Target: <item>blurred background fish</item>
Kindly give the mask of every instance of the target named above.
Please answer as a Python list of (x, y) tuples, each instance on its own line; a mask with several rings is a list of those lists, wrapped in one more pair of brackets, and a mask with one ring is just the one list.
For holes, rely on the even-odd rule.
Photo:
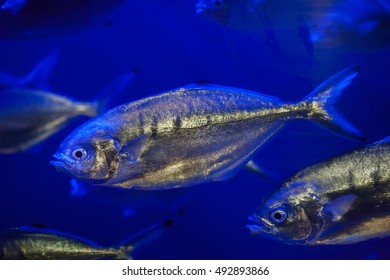
[[(38, 89), (28, 88), (23, 88), (23, 83), (19, 82), (20, 86), (6, 88), (1, 92), (0, 113), (0, 153), (14, 153), (24, 151), (41, 142), (65, 126), (71, 120), (78, 116), (94, 117), (106, 110), (108, 100), (121, 91), (133, 77), (133, 73), (126, 73), (111, 84), (94, 100), (90, 102), (81, 102), (73, 100), (64, 96)], [(49, 67), (52, 64), (50, 60)]]
[(24, 226), (7, 230), (0, 233), (0, 259), (5, 260), (18, 260), (22, 259), (27, 260), (82, 260), (105, 259), (131, 259), (131, 253), (140, 246), (153, 240), (160, 236), (164, 231), (172, 225), (172, 221), (164, 221), (153, 226), (134, 236), (111, 247), (99, 245), (93, 242), (70, 234), (57, 231), (40, 226)]
[[(67, 31), (67, 32), (85, 28), (86, 26), (90, 26), (103, 16), (110, 13), (114, 9), (121, 4), (124, 0), (94, 0), (78, 1), (56, 0), (2, 0), (0, 3), (0, 38), (19, 37), (36, 37), (52, 35), (57, 35)], [(112, 21), (108, 17), (101, 24), (112, 25)]]

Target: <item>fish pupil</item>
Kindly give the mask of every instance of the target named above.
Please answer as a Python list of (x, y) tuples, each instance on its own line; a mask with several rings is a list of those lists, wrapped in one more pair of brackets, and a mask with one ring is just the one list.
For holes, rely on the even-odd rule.
[(281, 220), (282, 218), (282, 214), (279, 212), (277, 212), (273, 214), (274, 219), (277, 220)]
[(82, 159), (83, 155), (82, 151), (76, 151), (75, 156), (80, 159), (81, 157)]

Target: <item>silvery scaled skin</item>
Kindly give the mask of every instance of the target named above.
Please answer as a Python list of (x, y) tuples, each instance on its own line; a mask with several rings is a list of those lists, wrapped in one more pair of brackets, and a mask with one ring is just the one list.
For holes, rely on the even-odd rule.
[(72, 260), (81, 259), (85, 260), (102, 259), (131, 259), (130, 253), (139, 246), (153, 240), (163, 233), (173, 222), (167, 221), (155, 225), (147, 229), (134, 237), (124, 241), (114, 247), (101, 246), (91, 241), (65, 233), (43, 228), (32, 226), (25, 226), (18, 228), (14, 228), (0, 233), (0, 259), (6, 259), (51, 260), (63, 260), (68, 259)]
[(105, 106), (109, 98), (121, 90), (127, 83), (132, 78), (133, 74), (129, 73), (120, 77), (107, 87), (97, 99), (91, 102), (82, 102), (76, 101), (61, 95), (46, 91), (27, 87), (7, 87), (0, 95), (0, 153), (5, 153), (7, 154), (20, 152), (28, 149), (44, 140), (65, 126), (74, 118), (80, 116), (94, 117), (105, 110)]
[(337, 244), (349, 244), (363, 241), (373, 238), (385, 237), (390, 235), (390, 137), (356, 151), (314, 165), (305, 169), (297, 174), (280, 188), (263, 201), (251, 218), (254, 224), (248, 226), (252, 233), (266, 236), (290, 244), (316, 245)]
[(351, 137), (358, 138), (358, 132), (333, 111), (328, 113), (334, 100), (358, 73), (357, 67), (350, 67), (337, 74), (321, 85), (300, 103), (282, 103), (276, 98), (244, 90), (213, 85), (191, 85), (117, 107), (79, 127), (65, 139), (54, 156), (56, 160), (51, 162), (57, 170), (93, 184), (126, 188), (161, 189), (189, 186), (205, 182), (225, 180), (234, 175), (240, 167), (246, 164), (260, 147), (273, 135), (278, 131), (286, 120), (302, 118), (312, 120), (338, 133)]

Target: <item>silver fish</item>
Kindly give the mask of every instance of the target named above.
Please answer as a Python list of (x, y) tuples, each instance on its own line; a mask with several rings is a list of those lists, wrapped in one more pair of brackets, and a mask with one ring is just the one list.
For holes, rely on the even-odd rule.
[(94, 184), (127, 188), (154, 189), (164, 189), (188, 186), (213, 181), (225, 180), (231, 177), (252, 158), (255, 152), (273, 135), (282, 127), (284, 121), (292, 119), (307, 119), (312, 120), (337, 133), (354, 138), (360, 138), (360, 133), (340, 117), (332, 108), (332, 104), (342, 91), (358, 73), (358, 67), (351, 67), (337, 74), (321, 85), (302, 101), (297, 103), (283, 103), (277, 98), (245, 90), (214, 85), (191, 85), (117, 107), (79, 127), (64, 140), (55, 154), (52, 163), (58, 171), (66, 173), (81, 180)]
[(351, 244), (374, 238), (390, 236), (390, 137), (356, 151), (311, 166), (298, 173), (262, 202), (251, 218), (254, 224), (248, 226), (252, 233), (266, 236), (290, 244), (316, 245), (335, 244)]
[(0, 259), (6, 259), (51, 260), (64, 260), (69, 259), (73, 260), (114, 259), (131, 259), (130, 254), (141, 245), (149, 242), (155, 239), (163, 233), (172, 224), (171, 220), (155, 225), (145, 230), (139, 234), (116, 245), (111, 247), (101, 246), (91, 241), (69, 234), (35, 226), (25, 226), (8, 230), (0, 233)]
[(0, 96), (0, 153), (14, 153), (26, 150), (39, 143), (58, 131), (69, 123), (69, 121), (78, 116), (83, 116), (94, 117), (103, 112), (109, 99), (123, 88), (133, 76), (131, 72), (117, 79), (100, 94), (97, 99), (91, 102), (78, 102), (64, 96), (41, 90), (29, 88), (9, 88), (3, 91)]

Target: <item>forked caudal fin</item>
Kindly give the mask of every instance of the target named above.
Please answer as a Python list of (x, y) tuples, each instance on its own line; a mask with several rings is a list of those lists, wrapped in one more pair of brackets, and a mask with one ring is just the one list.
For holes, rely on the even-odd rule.
[(117, 259), (127, 259), (131, 258), (130, 254), (138, 247), (153, 241), (159, 237), (166, 229), (172, 226), (173, 222), (172, 220), (168, 220), (156, 224), (144, 230), (138, 234), (122, 242), (115, 247), (119, 250), (118, 254)]
[(364, 140), (364, 138), (360, 132), (344, 119), (341, 115), (337, 113), (333, 106), (338, 97), (342, 94), (344, 88), (348, 86), (353, 78), (360, 72), (360, 68), (356, 66), (351, 66), (341, 71), (330, 78), (319, 86), (302, 101), (307, 107), (309, 117), (326, 128), (340, 135), (357, 140)]

